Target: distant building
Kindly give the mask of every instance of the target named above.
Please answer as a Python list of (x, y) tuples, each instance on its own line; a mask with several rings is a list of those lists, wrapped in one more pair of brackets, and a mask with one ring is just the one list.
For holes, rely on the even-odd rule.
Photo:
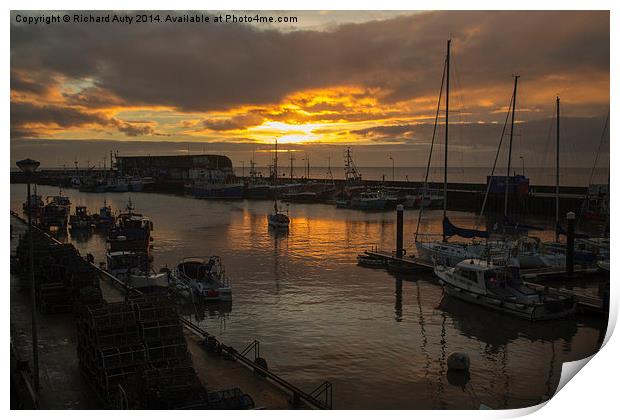
[(131, 176), (134, 175), (145, 177), (152, 177), (157, 179), (180, 180), (186, 180), (191, 178), (195, 178), (195, 173), (202, 173), (214, 171), (233, 175), (232, 161), (228, 157), (221, 155), (175, 155), (173, 156), (116, 156), (116, 167), (120, 174)]

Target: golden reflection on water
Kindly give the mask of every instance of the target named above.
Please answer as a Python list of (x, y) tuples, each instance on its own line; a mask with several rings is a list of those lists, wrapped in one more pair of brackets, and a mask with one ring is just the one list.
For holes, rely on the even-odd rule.
[[(356, 254), (372, 246), (391, 251), (395, 243), (395, 216), (393, 212), (366, 213), (327, 205), (291, 204), (288, 208), (292, 220), (289, 232), (278, 232), (268, 229), (266, 218), (274, 203), (268, 201), (209, 201), (157, 194), (137, 193), (130, 195), (136, 208), (154, 221), (154, 263), (156, 267), (172, 266), (185, 256), (221, 255), (233, 287), (233, 305), (200, 308), (199, 323), (224, 342), (239, 349), (255, 339), (261, 341), (261, 355), (267, 359), (270, 368), (308, 392), (325, 380), (333, 382), (335, 408), (477, 408), (482, 403), (494, 408), (522, 407), (538, 403), (543, 396), (553, 394), (559, 379), (562, 362), (586, 357), (597, 349), (604, 335), (604, 326), (601, 321), (581, 316), (574, 319), (547, 324), (532, 324), (446, 298), (430, 273), (392, 275), (384, 270), (357, 267)], [(73, 204), (87, 205), (92, 212), (102, 205), (104, 199), (116, 209), (125, 207), (130, 194), (90, 194), (67, 190)], [(105, 260), (105, 236), (96, 234), (91, 236), (68, 236), (83, 254), (92, 253), (97, 261)], [(465, 351), (471, 356), (472, 366), (469, 379), (448, 374), (446, 360), (452, 351)], [(405, 244), (411, 251), (418, 211), (406, 210), (405, 215)], [(421, 231), (440, 233), (441, 211), (432, 211), (422, 220)], [(25, 196), (25, 185), (11, 185), (11, 208), (19, 212)], [(450, 219), (460, 226), (475, 227), (475, 215), (450, 211)], [(56, 188), (40, 186), (39, 193), (45, 195), (58, 193)], [(194, 308), (183, 308), (187, 316), (196, 317)], [(548, 240), (553, 233), (546, 231), (542, 236)]]

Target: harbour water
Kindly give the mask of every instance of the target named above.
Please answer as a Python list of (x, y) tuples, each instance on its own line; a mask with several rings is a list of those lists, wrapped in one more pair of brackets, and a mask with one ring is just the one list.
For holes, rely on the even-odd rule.
[[(606, 321), (584, 315), (561, 321), (533, 324), (442, 297), (442, 290), (430, 274), (393, 275), (383, 270), (366, 269), (356, 265), (356, 254), (370, 247), (392, 250), (395, 242), (395, 216), (393, 212), (369, 213), (316, 204), (290, 204), (291, 227), (288, 233), (278, 233), (268, 230), (266, 217), (274, 203), (267, 201), (210, 201), (170, 195), (143, 193), (90, 194), (66, 189), (73, 205), (83, 205), (96, 212), (105, 198), (114, 210), (123, 209), (130, 195), (136, 209), (154, 222), (153, 241), (154, 268), (173, 267), (182, 257), (221, 255), (233, 287), (233, 304), (228, 307), (214, 306), (199, 314), (200, 325), (225, 343), (240, 349), (255, 339), (261, 342), (261, 353), (271, 369), (306, 391), (310, 391), (326, 379), (333, 383), (334, 408), (351, 409), (478, 408), (481, 403), (494, 408), (514, 408), (532, 405), (553, 394), (559, 381), (562, 362), (585, 358), (597, 350), (605, 334)], [(447, 375), (446, 357), (453, 351), (463, 351), (471, 356), (471, 376), (467, 382)], [(104, 261), (105, 237), (95, 234), (87, 237), (68, 237), (83, 254), (91, 253), (97, 262)], [(27, 186), (14, 183), (11, 187), (11, 209), (20, 213)], [(405, 213), (405, 244), (411, 251), (417, 211), (412, 210)], [(441, 212), (429, 212), (422, 230), (439, 231)], [(452, 222), (471, 223), (475, 215), (466, 213), (450, 213)], [(58, 193), (55, 187), (39, 186), (38, 193), (44, 196)], [(575, 287), (590, 291), (596, 286), (577, 280)]]

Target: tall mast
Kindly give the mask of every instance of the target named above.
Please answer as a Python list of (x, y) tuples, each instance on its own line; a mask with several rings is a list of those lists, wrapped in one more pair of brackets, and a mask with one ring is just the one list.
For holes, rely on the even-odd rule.
[[(443, 212), (443, 218), (445, 221), (447, 210), (447, 185), (448, 152), (448, 139), (449, 117), (449, 98), (450, 76), (450, 52), (451, 42), (450, 38), (447, 42), (446, 69), (446, 96), (445, 119), (445, 139), (444, 162), (444, 189)], [(443, 241), (446, 242), (446, 236), (444, 231), (443, 234)]]
[(556, 224), (555, 233), (555, 241), (558, 242), (559, 240), (559, 233), (558, 229), (559, 219), (559, 194), (560, 172), (559, 170), (560, 166), (560, 103), (560, 99), (558, 95), (556, 98), (556, 173), (555, 210), (555, 226)]
[(275, 148), (274, 167), (274, 184), (278, 183), (277, 182), (278, 174), (278, 149), (277, 136), (275, 139)]
[[(428, 180), (433, 151), (433, 147), (434, 147), (437, 129), (441, 108), (441, 98), (443, 93), (443, 89), (445, 81), (446, 71), (446, 63), (444, 59), (444, 65), (440, 90), (438, 97), (436, 112), (431, 141), (431, 145), (429, 153), (427, 165), (425, 174), (423, 190), (422, 195), (422, 199), (420, 203), (420, 209), (418, 213), (418, 217), (414, 239), (417, 243), (418, 234), (421, 220), (424, 208), (424, 198), (428, 189)], [(444, 198), (445, 201), (445, 195)]]
[(293, 180), (293, 173), (294, 169), (293, 167), (293, 163), (295, 159), (291, 151), (290, 156), (290, 179)]
[(512, 146), (513, 142), (514, 126), (515, 114), (516, 108), (517, 90), (518, 78), (521, 76), (515, 75), (514, 78), (513, 103), (512, 113), (511, 120), (511, 127), (509, 141), (509, 150), (507, 168), (507, 172), (505, 182), (505, 189), (504, 216), (508, 216), (508, 205), (509, 183), (511, 166)]

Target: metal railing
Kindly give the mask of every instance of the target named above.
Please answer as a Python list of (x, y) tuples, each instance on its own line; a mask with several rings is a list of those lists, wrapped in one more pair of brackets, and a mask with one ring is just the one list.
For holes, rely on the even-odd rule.
[[(251, 343), (240, 353), (232, 347), (224, 345), (219, 342), (221, 351), (233, 359), (239, 361), (263, 376), (267, 377), (276, 384), (292, 394), (293, 404), (302, 401), (307, 404), (310, 408), (319, 409), (332, 409), (332, 386), (330, 382), (326, 381), (310, 393), (305, 392), (262, 366), (247, 358), (244, 354), (254, 349), (257, 356), (258, 354), (259, 344), (256, 340)], [(217, 342), (217, 339), (198, 326), (185, 319), (180, 318), (184, 325), (192, 332), (205, 340), (208, 338)], [(319, 400), (320, 394), (325, 394), (325, 401)]]

